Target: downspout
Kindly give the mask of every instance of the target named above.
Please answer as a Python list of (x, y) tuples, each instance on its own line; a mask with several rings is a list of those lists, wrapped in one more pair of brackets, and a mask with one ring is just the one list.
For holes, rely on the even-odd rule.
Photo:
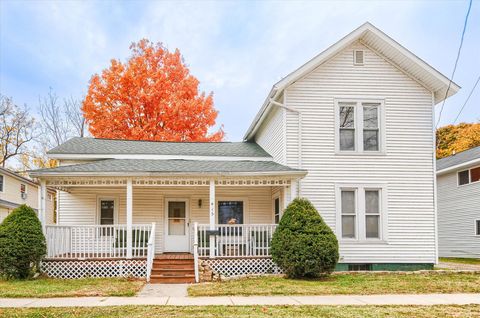
[(435, 251), (435, 265), (438, 265), (439, 259), (438, 224), (438, 218), (437, 195), (437, 186), (436, 163), (436, 130), (435, 109), (434, 94), (432, 91), (432, 122), (433, 136), (432, 141), (433, 139), (433, 152), (432, 157), (433, 165), (433, 193), (434, 199), (433, 197), (434, 209), (434, 229)]
[[(273, 105), (274, 105), (283, 109), (286, 111), (290, 111), (298, 114), (298, 168), (302, 170), (302, 114), (299, 110), (293, 109), (285, 105), (285, 101), (282, 103), (278, 102), (271, 98), (270, 98), (269, 102)], [(302, 197), (302, 194), (301, 179), (298, 179), (298, 197)], [(284, 100), (286, 100), (286, 92), (285, 90), (284, 96)], [(287, 164), (287, 158), (285, 158), (285, 164)], [(286, 137), (286, 126), (285, 128), (285, 139)]]

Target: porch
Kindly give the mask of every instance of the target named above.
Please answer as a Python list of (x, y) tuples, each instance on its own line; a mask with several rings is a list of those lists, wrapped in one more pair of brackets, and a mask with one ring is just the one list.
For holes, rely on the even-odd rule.
[[(47, 242), (47, 262), (64, 265), (68, 262), (86, 263), (101, 262), (108, 264), (133, 264), (142, 268), (134, 270), (150, 280), (155, 258), (164, 253), (189, 253), (193, 255), (196, 281), (199, 280), (198, 266), (204, 260), (224, 260), (253, 259), (265, 259), (260, 262), (269, 262), (271, 239), (284, 206), (296, 195), (295, 179), (278, 177), (248, 178), (220, 178), (204, 180), (133, 178), (46, 179), (42, 186), (56, 187), (58, 191), (57, 212), (57, 225), (44, 225)], [(89, 275), (96, 270), (89, 268)]]

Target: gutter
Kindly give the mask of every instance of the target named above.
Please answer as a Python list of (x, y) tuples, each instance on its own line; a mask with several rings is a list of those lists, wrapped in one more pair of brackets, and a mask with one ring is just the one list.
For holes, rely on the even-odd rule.
[(244, 141), (247, 141), (255, 134), (259, 127), (259, 123), (263, 122), (263, 118), (265, 117), (268, 112), (270, 104), (271, 104), (271, 100), (276, 98), (279, 96), (277, 96), (279, 91), (277, 86), (273, 86), (265, 100), (259, 112), (255, 117), (252, 123), (244, 136)]
[(183, 172), (167, 172), (169, 173), (157, 172), (70, 172), (66, 173), (62, 172), (34, 172), (30, 173), (31, 176), (36, 178), (51, 177), (67, 177), (86, 176), (95, 177), (99, 176), (120, 177), (130, 177), (139, 176), (158, 177), (181, 176), (187, 177), (196, 176), (206, 177), (210, 176), (214, 177), (221, 176), (228, 176), (226, 177), (237, 176), (293, 176), (303, 177), (307, 174), (307, 170), (298, 170), (291, 171), (278, 171), (256, 172), (204, 172), (206, 173), (198, 172), (187, 173)]

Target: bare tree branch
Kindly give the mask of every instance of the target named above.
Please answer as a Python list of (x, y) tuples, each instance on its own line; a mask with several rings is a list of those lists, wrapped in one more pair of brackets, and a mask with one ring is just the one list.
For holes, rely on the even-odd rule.
[(24, 153), (26, 150), (26, 144), (30, 142), (35, 136), (34, 118), (30, 116), (26, 107), (22, 109), (13, 103), (12, 99), (2, 95), (0, 95), (0, 133), (1, 151), (0, 164), (5, 168), (6, 161), (11, 158)]

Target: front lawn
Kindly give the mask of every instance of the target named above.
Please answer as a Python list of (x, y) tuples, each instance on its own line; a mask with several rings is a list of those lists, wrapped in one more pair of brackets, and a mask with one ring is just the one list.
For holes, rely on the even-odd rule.
[(419, 318), (442, 317), (480, 317), (480, 305), (449, 306), (445, 305), (437, 305), (435, 306), (237, 306), (209, 306), (199, 307), (189, 306), (185, 307), (159, 306), (129, 306), (85, 308), (60, 308), (0, 309), (0, 316), (11, 317), (68, 317), (139, 317), (143, 318), (158, 317), (190, 317), (194, 318), (201, 317), (320, 317), (343, 318), (362, 317), (366, 318), (391, 317), (414, 317)]
[(144, 281), (115, 278), (92, 278), (65, 280), (61, 279), (45, 278), (39, 278), (30, 280), (0, 280), (0, 298), (33, 298), (62, 297), (93, 296), (134, 296), (141, 288), (144, 284)]
[(364, 295), (373, 294), (440, 293), (480, 293), (480, 275), (469, 273), (411, 273), (407, 274), (397, 273), (359, 273), (357, 274), (335, 274), (325, 279), (311, 280), (300, 280), (288, 279), (277, 276), (269, 276), (254, 278), (246, 278), (214, 283), (206, 283), (191, 285), (188, 290), (189, 296), (251, 295), (321, 295), (344, 294), (360, 294)]
[(440, 262), (453, 263), (465, 264), (474, 265), (480, 265), (480, 258), (440, 258), (439, 260)]

